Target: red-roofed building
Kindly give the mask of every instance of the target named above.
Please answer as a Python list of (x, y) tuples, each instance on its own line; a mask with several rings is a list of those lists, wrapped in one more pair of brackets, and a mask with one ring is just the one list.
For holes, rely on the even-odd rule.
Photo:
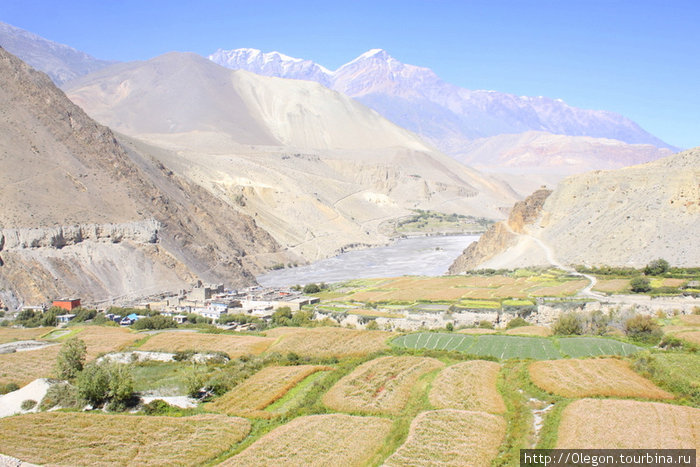
[(63, 299), (53, 300), (52, 306), (61, 308), (67, 311), (70, 311), (81, 306), (81, 300), (78, 298), (74, 298), (70, 299)]

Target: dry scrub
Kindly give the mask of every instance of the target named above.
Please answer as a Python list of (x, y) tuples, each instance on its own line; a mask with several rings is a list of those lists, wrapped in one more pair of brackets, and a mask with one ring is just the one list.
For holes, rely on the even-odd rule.
[(669, 399), (674, 398), (671, 394), (657, 387), (653, 383), (634, 372), (625, 361), (614, 359), (565, 359), (567, 360), (541, 361), (532, 363), (529, 368), (530, 377), (537, 386), (548, 392), (566, 397), (575, 398), (594, 396), (621, 397), (633, 397), (653, 399)]
[(385, 465), (392, 466), (418, 465), (423, 466), (490, 466), (505, 435), (506, 423), (502, 417), (485, 413), (456, 410), (439, 410), (421, 413), (413, 420), (407, 440), (397, 451), (386, 460)]
[(217, 415), (201, 415), (190, 417), (158, 417), (51, 412), (11, 417), (3, 420), (0, 426), (0, 452), (32, 463), (62, 465), (187, 465), (200, 464), (216, 456), (244, 438), (250, 431), (250, 422), (244, 419)]
[(497, 413), (505, 413), (505, 405), (496, 385), (498, 374), (500, 370), (500, 365), (494, 362), (479, 360), (474, 360), (453, 365), (441, 371), (433, 382), (429, 395), (429, 400), (432, 405), (437, 408), (470, 410)]
[(532, 336), (547, 337), (552, 335), (552, 330), (548, 327), (531, 325), (533, 326), (524, 326), (511, 329), (505, 331), (505, 335)]
[(53, 376), (53, 370), (57, 355), (60, 349), (60, 345), (53, 345), (48, 347), (35, 350), (10, 353), (11, 354), (0, 354), (0, 384), (13, 382), (21, 386), (25, 385), (38, 378)]
[(215, 351), (223, 351), (233, 359), (244, 355), (253, 354), (257, 355), (265, 351), (274, 340), (270, 338), (244, 335), (238, 336), (223, 334), (210, 334), (191, 332), (170, 331), (153, 335), (141, 346), (139, 350), (147, 350), (173, 352), (187, 350), (193, 350), (198, 352)]
[(684, 406), (678, 406), (654, 402), (643, 402), (628, 400), (583, 399), (572, 403), (564, 410), (559, 428), (557, 448), (652, 449), (678, 449), (682, 448), (697, 449), (700, 445), (700, 409)]
[(338, 414), (299, 417), (286, 424), (275, 429), (258, 440), (241, 453), (229, 459), (221, 465), (240, 466), (258, 466), (262, 465), (279, 466), (363, 466), (382, 445), (391, 428), (392, 422), (388, 419), (373, 417), (361, 417)]
[(397, 414), (402, 410), (408, 400), (413, 386), (421, 375), (445, 365), (437, 359), (406, 356), (386, 356), (369, 361), (357, 367), (354, 371), (337, 382), (323, 397), (323, 404), (334, 410), (351, 412), (360, 411), (375, 413)]
[(321, 327), (317, 328), (277, 328), (267, 332), (267, 336), (279, 338), (269, 349), (270, 352), (278, 352), (284, 355), (290, 351), (305, 357), (336, 357), (340, 358), (365, 355), (375, 352), (388, 349), (387, 340), (395, 335), (389, 332), (377, 331), (366, 331), (332, 327)]
[(298, 366), (275, 366), (265, 368), (249, 378), (208, 406), (213, 411), (233, 415), (253, 417), (271, 418), (274, 414), (264, 411), (263, 409), (285, 395), (293, 387), (312, 373), (331, 368), (309, 365), (302, 365)]

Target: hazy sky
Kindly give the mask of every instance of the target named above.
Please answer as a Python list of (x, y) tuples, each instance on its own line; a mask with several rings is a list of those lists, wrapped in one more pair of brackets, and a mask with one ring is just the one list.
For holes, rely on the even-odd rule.
[(76, 1), (0, 0), (0, 20), (104, 59), (125, 61), (147, 59), (169, 51), (192, 51), (206, 56), (219, 48), (251, 47), (313, 60), (332, 70), (371, 48), (383, 48), (400, 61), (431, 68), (444, 80), (469, 89), (489, 89), (521, 95), (560, 98), (574, 106), (620, 112), (668, 143), (684, 148), (700, 145), (700, 0), (552, 0), (548, 1), (448, 0), (330, 0), (320, 1), (264, 0), (228, 1), (96, 0)]

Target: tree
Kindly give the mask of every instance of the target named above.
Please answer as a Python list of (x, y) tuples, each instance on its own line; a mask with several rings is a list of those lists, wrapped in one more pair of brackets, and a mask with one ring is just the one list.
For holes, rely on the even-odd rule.
[(107, 367), (108, 379), (108, 386), (107, 397), (110, 401), (113, 407), (122, 407), (126, 405), (133, 396), (134, 392), (133, 385), (133, 378), (130, 367), (124, 364), (112, 364)]
[(632, 291), (636, 293), (642, 293), (650, 291), (651, 287), (650, 282), (648, 278), (639, 276), (634, 278), (630, 280), (630, 286)]
[(665, 259), (660, 258), (650, 262), (644, 269), (644, 275), (660, 275), (668, 272), (670, 265)]
[(312, 284), (307, 284), (303, 289), (303, 293), (307, 294), (311, 294), (320, 292), (321, 288), (316, 284), (314, 283), (310, 283)]
[(56, 363), (55, 369), (57, 377), (61, 379), (73, 379), (82, 371), (85, 363), (86, 355), (86, 343), (80, 339), (74, 337), (65, 342), (58, 353)]
[(80, 396), (95, 407), (101, 405), (107, 398), (109, 387), (109, 375), (104, 366), (94, 363), (90, 363), (78, 375), (76, 379), (76, 384)]
[(651, 343), (658, 340), (662, 334), (660, 327), (650, 316), (642, 315), (636, 315), (624, 322), (624, 331), (630, 338), (641, 341)]

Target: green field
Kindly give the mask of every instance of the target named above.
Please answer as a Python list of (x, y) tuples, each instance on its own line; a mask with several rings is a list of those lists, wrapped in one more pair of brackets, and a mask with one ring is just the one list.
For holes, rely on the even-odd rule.
[(549, 338), (495, 335), (467, 335), (456, 333), (443, 333), (421, 332), (400, 336), (392, 341), (394, 346), (412, 349), (420, 349), (458, 351), (481, 356), (490, 356), (502, 359), (510, 359), (514, 358), (542, 360), (557, 359), (565, 357), (582, 357), (604, 355), (628, 355), (642, 349), (633, 345), (610, 339), (588, 337), (568, 338)]

